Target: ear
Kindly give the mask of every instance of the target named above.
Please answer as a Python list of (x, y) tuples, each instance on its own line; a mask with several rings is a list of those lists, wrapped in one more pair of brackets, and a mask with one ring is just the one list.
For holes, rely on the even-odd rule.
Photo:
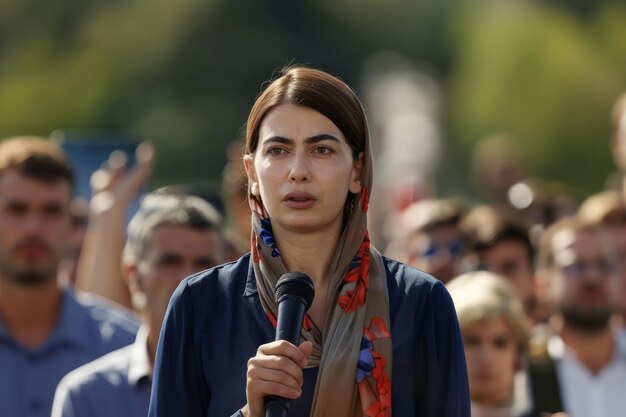
[(248, 179), (249, 191), (253, 196), (259, 197), (260, 195), (257, 177), (254, 165), (254, 159), (252, 155), (248, 154), (243, 157), (244, 166)]
[(147, 304), (147, 297), (144, 292), (142, 282), (139, 276), (137, 264), (133, 261), (128, 259), (124, 259), (122, 265), (122, 273), (127, 282), (130, 292), (132, 305), (136, 311), (140, 312), (146, 308)]
[(352, 194), (357, 194), (361, 191), (362, 187), (361, 176), (363, 167), (363, 163), (364, 157), (362, 151), (358, 156), (356, 160), (354, 161), (350, 179), (349, 190)]
[(142, 292), (142, 288), (141, 281), (139, 278), (137, 264), (133, 261), (129, 259), (124, 259), (122, 262), (122, 274), (125, 279), (130, 290), (131, 294), (138, 291)]

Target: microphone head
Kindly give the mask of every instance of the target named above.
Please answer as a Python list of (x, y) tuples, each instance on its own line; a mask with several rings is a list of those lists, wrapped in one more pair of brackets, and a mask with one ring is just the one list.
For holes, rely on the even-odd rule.
[(275, 293), (275, 298), (278, 305), (281, 299), (282, 298), (287, 295), (293, 295), (301, 297), (306, 302), (305, 307), (305, 311), (308, 310), (314, 297), (314, 285), (310, 277), (304, 273), (300, 272), (289, 272), (281, 276), (277, 283)]

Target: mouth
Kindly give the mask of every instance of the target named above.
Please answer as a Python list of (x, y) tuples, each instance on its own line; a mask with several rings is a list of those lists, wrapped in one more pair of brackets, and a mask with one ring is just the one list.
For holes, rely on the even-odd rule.
[(283, 202), (288, 206), (292, 208), (308, 208), (312, 206), (317, 200), (313, 195), (305, 192), (294, 192), (286, 194), (283, 198)]
[(15, 251), (18, 255), (23, 256), (29, 258), (36, 257), (47, 256), (50, 252), (49, 248), (45, 245), (38, 243), (25, 243), (27, 244), (22, 244), (17, 247)]

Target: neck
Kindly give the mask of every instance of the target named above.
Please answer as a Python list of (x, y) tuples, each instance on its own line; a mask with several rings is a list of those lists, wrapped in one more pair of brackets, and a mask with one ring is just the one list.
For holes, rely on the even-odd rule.
[(142, 321), (142, 325), (146, 328), (147, 334), (147, 346), (151, 369), (155, 368), (154, 367), (155, 358), (159, 339), (162, 320), (156, 320), (148, 318), (144, 317)]
[(327, 287), (330, 281), (331, 263), (336, 250), (339, 239), (339, 233), (328, 234), (314, 233), (307, 234), (289, 233), (275, 234), (276, 242), (281, 254), (281, 258), (288, 271), (297, 271), (306, 273), (312, 280), (316, 287)]
[(16, 341), (27, 348), (34, 349), (38, 347), (46, 341), (56, 325), (60, 311), (62, 294), (55, 279), (35, 286), (27, 286), (14, 283), (0, 278), (0, 319), (8, 332)]
[(306, 273), (312, 280), (315, 287), (315, 295), (308, 314), (315, 324), (321, 328), (324, 324), (326, 314), (332, 262), (339, 241), (340, 231), (329, 233), (284, 233), (274, 230), (276, 242), (281, 254), (282, 261), (289, 272), (296, 271)]
[(485, 404), (475, 401), (471, 401), (471, 415), (475, 417), (511, 417), (511, 405), (497, 405)]
[(576, 356), (586, 367), (592, 374), (596, 374), (602, 370), (613, 358), (615, 349), (615, 341), (613, 333), (609, 326), (595, 333), (591, 334), (587, 332), (583, 332), (566, 324), (564, 324), (560, 332), (561, 337), (567, 347), (573, 351)]

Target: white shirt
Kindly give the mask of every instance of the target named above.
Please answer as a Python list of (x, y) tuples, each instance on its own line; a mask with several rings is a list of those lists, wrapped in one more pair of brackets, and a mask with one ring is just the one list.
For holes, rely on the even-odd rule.
[(548, 350), (551, 357), (555, 360), (563, 404), (568, 417), (613, 417), (626, 416), (626, 333), (622, 332), (616, 339), (617, 344), (614, 357), (600, 372), (594, 375), (579, 361), (574, 353), (566, 346), (561, 338), (557, 336), (551, 336), (548, 345)]

